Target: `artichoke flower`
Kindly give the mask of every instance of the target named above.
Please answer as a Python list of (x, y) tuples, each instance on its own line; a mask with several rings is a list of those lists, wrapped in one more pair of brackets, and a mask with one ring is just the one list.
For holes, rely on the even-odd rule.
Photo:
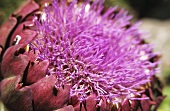
[(165, 96), (162, 95), (162, 84), (156, 76), (158, 69), (159, 59), (159, 55), (153, 52), (152, 46), (144, 41), (145, 34), (139, 30), (139, 23), (132, 24), (130, 21), (132, 17), (126, 10), (115, 7), (107, 8), (103, 6), (104, 0), (78, 0), (27, 0), (17, 11), (12, 14), (9, 18), (2, 26), (0, 30), (0, 50), (1, 58), (0, 62), (1, 68), (0, 75), (1, 79), (0, 86), (0, 97), (5, 106), (11, 111), (155, 111), (158, 107)]

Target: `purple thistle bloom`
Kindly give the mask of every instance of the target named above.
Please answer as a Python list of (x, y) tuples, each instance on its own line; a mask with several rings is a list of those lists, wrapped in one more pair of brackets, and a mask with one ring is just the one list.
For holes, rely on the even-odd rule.
[(65, 111), (135, 111), (155, 111), (165, 97), (162, 93), (163, 86), (159, 80), (155, 75), (156, 74), (159, 61), (159, 56), (152, 51), (152, 46), (144, 41), (145, 33), (139, 30), (140, 23), (131, 24), (132, 16), (126, 11), (117, 7), (109, 8), (103, 7), (104, 0), (31, 0), (27, 0), (17, 11), (13, 13), (0, 29), (0, 98), (4, 104), (9, 110), (16, 111), (56, 111), (60, 110)]
[(37, 33), (38, 31), (39, 36), (35, 37), (33, 41), (30, 44), (31, 49), (38, 50), (38, 56), (37, 61), (49, 60), (50, 64), (48, 68), (47, 76), (50, 75), (56, 75), (56, 88), (59, 88), (67, 84), (71, 86), (70, 97), (76, 95), (81, 102), (87, 99), (90, 94), (95, 94), (98, 101), (100, 101), (102, 97), (106, 98), (108, 102), (117, 103), (124, 101), (126, 99), (132, 100), (145, 99), (149, 98), (140, 98), (141, 94), (144, 89), (143, 87), (150, 81), (150, 77), (154, 75), (156, 71), (157, 62), (148, 61), (156, 55), (152, 51), (152, 47), (148, 44), (141, 44), (143, 35), (138, 28), (139, 22), (133, 25), (129, 22), (132, 16), (128, 15), (127, 11), (121, 10), (117, 12), (117, 7), (110, 8), (102, 15), (101, 15), (103, 8), (103, 1), (95, 0), (91, 5), (89, 1), (78, 4), (76, 0), (68, 4), (65, 0), (60, 1), (60, 3), (56, 0), (50, 5), (46, 4), (43, 12), (39, 18), (39, 20), (36, 16), (34, 20), (38, 28)]

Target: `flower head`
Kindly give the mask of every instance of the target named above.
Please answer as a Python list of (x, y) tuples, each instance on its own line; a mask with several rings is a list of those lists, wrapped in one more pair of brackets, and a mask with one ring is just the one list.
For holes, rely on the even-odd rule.
[[(34, 16), (27, 17), (23, 19), (28, 21), (23, 23), (22, 28), (30, 31), (23, 32), (19, 35), (16, 34), (11, 40), (15, 46), (11, 46), (4, 55), (4, 58), (2, 62), (2, 71), (4, 78), (8, 78), (11, 73), (17, 77), (11, 79), (5, 79), (2, 83), (1, 87), (4, 88), (7, 83), (16, 84), (21, 79), (20, 83), (24, 83), (18, 88), (29, 88), (32, 92), (33, 95), (31, 99), (35, 101), (34, 105), (36, 110), (54, 110), (63, 107), (67, 103), (76, 107), (75, 104), (79, 104), (81, 110), (82, 105), (91, 100), (96, 104), (105, 110), (107, 109), (110, 110), (113, 105), (117, 105), (117, 109), (121, 108), (118, 104), (126, 105), (130, 102), (133, 106), (135, 100), (144, 100), (142, 101), (150, 100), (150, 95), (143, 95), (148, 87), (151, 87), (150, 82), (156, 73), (157, 69), (158, 61), (154, 60), (158, 56), (152, 52), (152, 46), (144, 42), (144, 33), (139, 30), (139, 23), (132, 24), (130, 21), (132, 17), (128, 12), (123, 9), (119, 9), (115, 7), (104, 10), (104, 5), (103, 7), (104, 0), (96, 0), (92, 2), (90, 0), (79, 2), (76, 0), (69, 2), (65, 0), (55, 0), (51, 3), (45, 3), (43, 10), (32, 12)], [(44, 95), (50, 97), (51, 97), (48, 107), (44, 107), (48, 100), (38, 103), (38, 102)], [(62, 95), (64, 94), (68, 95), (65, 99), (57, 97), (57, 95)], [(11, 60), (12, 62), (11, 68), (4, 69)], [(70, 102), (67, 97), (76, 100)], [(16, 87), (9, 90), (16, 90), (18, 89)], [(90, 107), (84, 109), (91, 111)], [(51, 93), (51, 88), (53, 91), (53, 97)], [(79, 103), (75, 103), (78, 99)], [(17, 68), (14, 68), (16, 63)], [(108, 109), (108, 104), (111, 105)], [(31, 22), (27, 22), (30, 20), (31, 18)], [(55, 100), (59, 100), (56, 103)], [(11, 98), (14, 97), (10, 95)]]
[(149, 60), (154, 56), (156, 56), (152, 52), (152, 47), (148, 44), (141, 44), (142, 40), (142, 33), (138, 29), (138, 24), (131, 25), (130, 21), (131, 16), (127, 15), (128, 13), (122, 9), (118, 13), (114, 13), (117, 11), (117, 7), (112, 8), (108, 9), (102, 16), (101, 14), (103, 7), (103, 2), (99, 1), (95, 1), (90, 5), (89, 1), (78, 4), (76, 0), (74, 0), (69, 4), (65, 1), (61, 1), (60, 3), (56, 0), (50, 5), (47, 4), (38, 21), (36, 19), (35, 22), (38, 28), (38, 32), (39, 36), (35, 37), (35, 40), (31, 42), (31, 48), (38, 51), (38, 56), (37, 61), (49, 60), (50, 64), (48, 68), (48, 72), (47, 75), (56, 75), (56, 86), (57, 88), (61, 87), (66, 84), (71, 85), (70, 96), (77, 95), (80, 101), (85, 100), (89, 95), (94, 93), (98, 97), (95, 99), (99, 99), (104, 96), (106, 98), (111, 102), (121, 102), (125, 99), (134, 99), (141, 94), (143, 90), (139, 90), (139, 88), (146, 84), (155, 73), (155, 67), (158, 63), (153, 63)]

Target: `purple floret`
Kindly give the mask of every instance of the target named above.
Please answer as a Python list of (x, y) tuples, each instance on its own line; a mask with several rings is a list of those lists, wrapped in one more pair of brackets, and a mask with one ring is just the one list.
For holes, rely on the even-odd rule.
[(62, 87), (66, 84), (71, 85), (71, 89), (70, 96), (77, 95), (80, 101), (84, 100), (91, 94), (96, 94), (98, 100), (104, 97), (109, 101), (114, 103), (121, 102), (125, 99), (139, 99), (140, 95), (143, 91), (141, 87), (144, 87), (145, 84), (150, 81), (150, 77), (154, 75), (157, 69), (155, 68), (157, 64), (156, 62), (153, 63), (149, 61), (154, 55), (151, 45), (147, 44), (141, 44), (143, 35), (144, 34), (140, 32), (138, 23), (132, 25), (130, 22), (132, 16), (128, 15), (128, 12), (122, 9), (120, 10), (116, 7), (110, 8), (102, 14), (104, 1), (96, 0), (92, 3), (89, 1), (81, 3), (77, 3), (76, 0), (73, 0), (73, 2), (67, 3), (66, 0), (60, 0), (60, 3), (56, 0), (51, 4), (45, 5), (44, 11), (41, 15), (41, 17), (35, 20), (36, 25), (39, 29), (37, 31), (39, 34), (32, 43), (30, 43), (32, 49), (38, 50), (39, 54), (37, 59), (38, 61), (49, 60), (50, 64), (48, 68), (47, 76), (50, 75), (56, 75), (56, 88)]

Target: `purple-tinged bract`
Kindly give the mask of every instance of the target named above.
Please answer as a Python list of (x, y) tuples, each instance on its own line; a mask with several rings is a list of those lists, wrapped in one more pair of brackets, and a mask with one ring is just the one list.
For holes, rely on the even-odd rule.
[[(97, 0), (92, 3), (90, 1), (84, 2), (78, 2), (75, 0), (69, 3), (64, 0), (60, 0), (60, 3), (56, 0), (51, 4), (45, 4), (44, 10), (39, 18), (35, 17), (35, 22), (38, 29), (37, 31), (39, 35), (30, 43), (30, 47), (34, 50), (38, 50), (38, 56), (37, 61), (49, 60), (50, 64), (48, 68), (47, 76), (50, 75), (55, 75), (57, 79), (56, 80), (56, 88), (62, 87), (67, 84), (71, 86), (70, 97), (77, 95), (80, 101), (84, 101), (90, 94), (94, 94), (98, 97), (95, 99), (100, 100), (103, 96), (109, 101), (114, 103), (121, 102), (126, 99), (134, 100), (135, 99), (140, 99), (141, 93), (145, 89), (145, 85), (150, 81), (150, 77), (156, 73), (156, 68), (157, 62), (151, 62), (150, 59), (156, 55), (152, 51), (152, 47), (148, 44), (142, 44), (143, 33), (139, 29), (139, 23), (133, 24), (129, 23), (132, 16), (128, 15), (128, 12), (122, 9), (120, 10), (116, 7), (107, 9), (103, 14), (103, 0), (101, 1)], [(148, 99), (146, 98), (141, 98), (142, 99)]]

